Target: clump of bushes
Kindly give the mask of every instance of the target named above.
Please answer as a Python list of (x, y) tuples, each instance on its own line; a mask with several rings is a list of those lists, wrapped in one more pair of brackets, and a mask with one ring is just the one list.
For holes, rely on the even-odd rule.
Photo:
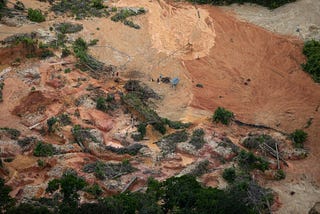
[(99, 161), (85, 165), (82, 170), (87, 173), (94, 173), (94, 174), (98, 179), (103, 180), (106, 178), (111, 179), (130, 173), (136, 170), (130, 163), (128, 160), (125, 160), (120, 163), (104, 163)]
[(213, 116), (212, 118), (214, 122), (220, 122), (225, 125), (228, 125), (231, 121), (233, 119), (234, 115), (231, 111), (229, 111), (226, 109), (222, 107), (218, 107), (215, 111)]
[(311, 40), (312, 41), (307, 41), (304, 45), (303, 52), (306, 57), (307, 57), (307, 61), (306, 64), (304, 64), (303, 63), (302, 68), (311, 75), (314, 81), (319, 83), (320, 81), (320, 43), (319, 41)]
[(146, 124), (144, 123), (139, 123), (137, 127), (138, 134), (132, 134), (131, 138), (132, 137), (135, 141), (140, 141), (145, 137), (146, 133)]
[(54, 24), (55, 30), (63, 34), (75, 33), (81, 31), (83, 28), (82, 24), (79, 24), (67, 22), (62, 22), (64, 23)]
[(0, 102), (3, 102), (3, 95), (2, 91), (4, 87), (4, 82), (1, 81), (0, 84)]
[(19, 130), (11, 128), (6, 127), (0, 128), (0, 138), (2, 133), (3, 133), (9, 137), (9, 138), (13, 140), (17, 140), (18, 138), (21, 134), (21, 132)]
[(94, 198), (96, 198), (102, 195), (103, 192), (101, 188), (98, 184), (94, 184), (90, 186), (85, 188), (84, 191), (91, 194), (92, 195), (96, 197)]
[(39, 9), (35, 9), (29, 8), (28, 11), (28, 16), (27, 16), (30, 21), (37, 22), (43, 22), (45, 21), (45, 17)]
[(146, 13), (146, 10), (144, 8), (140, 8), (137, 10), (132, 9), (128, 8), (124, 8), (126, 9), (122, 9), (114, 15), (111, 18), (112, 21), (117, 22), (121, 21), (122, 22), (126, 25), (135, 29), (140, 29), (140, 26), (136, 24), (129, 20), (126, 19), (131, 16), (135, 16)]
[[(195, 0), (195, 3), (196, 2), (200, 4), (204, 4), (223, 5), (228, 5), (234, 3), (241, 3), (239, 4), (248, 3), (253, 3), (258, 4), (262, 6), (268, 7), (270, 9), (274, 9), (283, 5), (291, 2), (295, 2), (297, 0)], [(193, 3), (194, 1), (194, 0), (188, 0), (188, 1)]]
[(236, 171), (234, 167), (230, 167), (232, 168), (228, 168), (224, 169), (222, 176), (228, 183), (232, 183), (236, 178)]
[(36, 146), (34, 150), (33, 155), (37, 157), (45, 157), (54, 155), (54, 154), (56, 151), (54, 147), (50, 144), (44, 143), (40, 141)]
[(281, 169), (280, 169), (276, 171), (275, 178), (276, 180), (280, 180), (285, 179), (286, 175), (284, 171)]
[(260, 169), (258, 170), (264, 171), (268, 169), (269, 167), (269, 162), (264, 159), (260, 157), (255, 156), (252, 152), (247, 152), (244, 150), (242, 150), (239, 154), (237, 158), (238, 158), (239, 165), (243, 168), (247, 170)]
[(174, 133), (164, 136), (160, 141), (156, 142), (156, 143), (161, 150), (162, 154), (165, 156), (170, 154), (171, 153), (175, 152), (176, 146), (178, 143), (187, 141), (188, 139), (188, 133), (184, 130), (180, 131), (178, 131)]
[(59, 13), (68, 13), (74, 16), (76, 16), (76, 19), (83, 19), (86, 17), (90, 17), (94, 16), (95, 17), (104, 17), (109, 16), (109, 12), (106, 10), (102, 0), (89, 0), (91, 1), (85, 0), (61, 0), (63, 1), (59, 1), (51, 7), (51, 10), (58, 14)]
[(264, 143), (271, 147), (275, 149), (276, 147), (277, 141), (274, 139), (269, 135), (263, 134), (262, 135), (256, 134), (258, 135), (254, 135), (248, 136), (243, 142), (243, 144), (246, 148), (251, 149), (260, 149), (260, 145)]
[(197, 129), (195, 130), (194, 130), (192, 134), (191, 139), (189, 142), (191, 144), (197, 149), (198, 149), (202, 148), (205, 143), (204, 137), (205, 133), (203, 129)]
[(87, 53), (88, 48), (88, 44), (81, 38), (77, 38), (79, 39), (76, 39), (73, 45), (73, 50), (75, 54), (75, 55), (79, 60), (79, 65), (82, 70), (87, 70), (89, 69), (94, 72), (95, 71), (102, 71), (104, 68), (104, 63), (101, 62), (96, 59)]
[(137, 155), (137, 154), (143, 146), (143, 145), (136, 143), (134, 144), (132, 144), (126, 147), (116, 148), (117, 147), (107, 146), (104, 148), (106, 149), (113, 152), (118, 154), (122, 154)]
[(90, 133), (90, 129), (84, 128), (83, 128), (79, 125), (74, 125), (72, 129), (72, 133), (76, 143), (78, 143), (80, 146), (83, 145), (84, 142), (88, 140), (90, 141), (97, 142), (97, 139)]
[(155, 130), (159, 131), (161, 134), (165, 134), (166, 132), (165, 124), (156, 112), (150, 108), (134, 93), (130, 92), (123, 96), (122, 97), (122, 102), (127, 105), (128, 109), (138, 113), (146, 124), (151, 124)]
[(162, 121), (166, 124), (171, 128), (176, 129), (181, 129), (188, 128), (193, 124), (189, 123), (185, 123), (178, 121), (172, 121), (167, 118), (162, 118)]
[(304, 146), (304, 142), (307, 140), (308, 134), (302, 130), (298, 129), (296, 130), (292, 133), (290, 134), (290, 138), (292, 139), (294, 147), (299, 148), (303, 148)]

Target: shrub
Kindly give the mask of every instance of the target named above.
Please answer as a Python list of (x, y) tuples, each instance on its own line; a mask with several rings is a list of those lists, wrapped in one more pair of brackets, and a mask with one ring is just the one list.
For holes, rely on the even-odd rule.
[(166, 118), (162, 118), (162, 121), (170, 127), (170, 128), (177, 129), (189, 128), (192, 124), (190, 123), (185, 123), (178, 121), (172, 121)]
[(308, 134), (302, 130), (299, 129), (295, 130), (292, 134), (291, 132), (290, 136), (293, 142), (293, 145), (297, 148), (303, 148), (304, 146), (303, 144), (306, 140), (308, 136)]
[(222, 107), (218, 107), (215, 111), (213, 117), (213, 121), (216, 122), (221, 122), (223, 124), (228, 125), (232, 119), (233, 119), (234, 115), (231, 111), (229, 111)]
[(203, 129), (197, 129), (195, 130), (194, 130), (189, 143), (195, 146), (196, 149), (198, 149), (202, 148), (205, 143), (204, 137), (205, 133)]
[(61, 58), (64, 58), (70, 55), (71, 53), (71, 51), (67, 48), (63, 48), (62, 51)]
[(107, 111), (108, 107), (107, 109), (106, 101), (103, 97), (99, 97), (96, 102), (96, 108), (99, 110), (103, 111)]
[(99, 41), (98, 39), (92, 39), (94, 40), (90, 40), (89, 44), (87, 45), (92, 46), (93, 46), (97, 44)]
[(0, 102), (4, 101), (3, 100), (3, 95), (2, 91), (4, 87), (4, 82), (0, 82)]
[(19, 130), (11, 128), (5, 127), (4, 128), (0, 128), (0, 134), (2, 130), (4, 132), (11, 138), (9, 139), (15, 140), (19, 139), (18, 138), (21, 134), (21, 132)]
[(286, 175), (284, 171), (281, 169), (280, 169), (276, 171), (275, 178), (276, 180), (280, 180), (285, 179)]
[(51, 144), (41, 143), (43, 142), (38, 142), (38, 143), (35, 148), (33, 154), (35, 155), (33, 156), (40, 157), (44, 157), (51, 156), (55, 153), (55, 149)]
[(247, 152), (243, 150), (242, 150), (238, 156), (238, 161), (240, 166), (245, 169), (249, 170), (258, 169), (262, 171), (264, 171), (268, 169), (269, 167), (269, 162), (260, 157), (256, 157), (252, 152)]
[(232, 168), (228, 168), (224, 169), (222, 176), (228, 183), (232, 183), (235, 180), (236, 176), (236, 171), (234, 167), (230, 167)]
[(29, 8), (28, 11), (28, 16), (27, 16), (30, 21), (37, 22), (41, 22), (45, 21), (45, 18), (41, 11), (39, 9), (35, 9)]
[(96, 198), (100, 196), (103, 192), (101, 188), (98, 184), (93, 184), (93, 185), (88, 187), (84, 189), (84, 191), (89, 193), (96, 197)]
[(81, 31), (83, 28), (82, 24), (75, 24), (67, 22), (62, 22), (64, 23), (54, 24), (54, 26), (56, 31), (58, 31), (63, 34), (74, 33)]
[(320, 82), (320, 42), (318, 41), (312, 40), (306, 42), (303, 49), (303, 53), (306, 55), (307, 59), (307, 60), (306, 64), (304, 64), (303, 63), (302, 68), (311, 75), (315, 82)]
[(56, 123), (58, 121), (57, 118), (53, 117), (51, 117), (51, 118), (47, 120), (48, 132), (50, 133), (54, 132), (54, 127), (53, 127)]

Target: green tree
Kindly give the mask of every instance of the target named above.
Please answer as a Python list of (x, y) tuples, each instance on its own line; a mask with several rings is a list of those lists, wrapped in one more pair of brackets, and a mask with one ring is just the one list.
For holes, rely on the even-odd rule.
[(304, 142), (307, 140), (308, 134), (302, 130), (298, 129), (296, 130), (292, 133), (290, 134), (290, 138), (291, 138), (295, 147), (299, 148), (303, 148), (304, 146)]
[(225, 125), (228, 125), (231, 121), (234, 116), (234, 114), (230, 111), (229, 111), (226, 109), (222, 107), (218, 107), (215, 111), (213, 116), (212, 118), (214, 122), (220, 122)]
[(30, 21), (37, 22), (43, 22), (45, 21), (45, 17), (39, 9), (35, 9), (29, 8), (28, 11), (28, 16), (27, 16)]

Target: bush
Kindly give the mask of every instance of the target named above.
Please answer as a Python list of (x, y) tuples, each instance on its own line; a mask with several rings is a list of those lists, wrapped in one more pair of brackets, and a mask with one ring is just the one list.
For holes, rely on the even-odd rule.
[(3, 95), (2, 91), (4, 87), (4, 82), (0, 82), (0, 102), (4, 101), (3, 100)]
[(228, 125), (231, 121), (233, 119), (234, 115), (231, 111), (229, 111), (222, 107), (218, 107), (215, 111), (213, 117), (213, 121), (216, 122), (221, 122), (223, 124)]
[(312, 40), (306, 42), (303, 49), (303, 52), (307, 58), (307, 60), (306, 64), (304, 64), (303, 63), (302, 68), (311, 75), (315, 82), (320, 82), (320, 42), (318, 41)]
[(15, 140), (19, 139), (18, 138), (21, 134), (21, 132), (19, 130), (11, 128), (5, 127), (4, 128), (0, 128), (0, 135), (2, 131), (6, 133), (10, 138), (10, 139)]
[(284, 171), (281, 169), (280, 169), (276, 171), (275, 178), (276, 180), (280, 180), (285, 179), (286, 175)]
[(63, 48), (62, 51), (61, 58), (64, 58), (70, 55), (71, 53), (71, 51), (67, 48)]
[(51, 118), (47, 120), (48, 131), (49, 133), (53, 133), (54, 131), (54, 127), (53, 127), (56, 123), (58, 121), (57, 118), (53, 117), (51, 117)]
[(231, 167), (232, 168), (228, 168), (224, 169), (222, 176), (228, 183), (232, 183), (235, 180), (236, 176), (236, 172), (235, 168)]
[(202, 148), (205, 143), (204, 137), (205, 133), (203, 129), (197, 129), (195, 130), (194, 130), (189, 143), (195, 146), (196, 149), (198, 149)]
[(99, 97), (96, 102), (96, 108), (99, 110), (104, 111), (104, 112), (108, 110), (106, 103), (106, 100), (104, 98), (100, 97)]
[(35, 10), (31, 8), (29, 8), (28, 11), (28, 16), (27, 16), (30, 21), (37, 22), (44, 22), (45, 20), (45, 18), (41, 11), (39, 9), (35, 9)]
[(63, 34), (75, 33), (81, 31), (83, 28), (82, 24), (75, 24), (67, 22), (62, 22), (64, 23), (54, 24), (54, 26), (56, 31), (58, 31)]
[(33, 156), (40, 157), (44, 157), (51, 156), (55, 153), (55, 149), (51, 144), (41, 143), (43, 142), (38, 142), (38, 143), (35, 148), (33, 154), (35, 155)]
[(238, 156), (238, 161), (240, 166), (245, 169), (247, 170), (260, 169), (258, 170), (264, 171), (268, 169), (269, 167), (269, 162), (260, 157), (256, 157), (252, 152), (247, 152), (243, 150), (242, 150)]
[(84, 189), (84, 191), (89, 193), (96, 197), (96, 198), (100, 196), (103, 192), (101, 188), (98, 184), (93, 184), (93, 185), (88, 187)]
[(297, 148), (303, 148), (304, 146), (303, 144), (306, 140), (308, 136), (308, 134), (302, 130), (299, 129), (295, 130), (292, 134), (291, 132), (290, 136), (293, 142), (293, 145)]

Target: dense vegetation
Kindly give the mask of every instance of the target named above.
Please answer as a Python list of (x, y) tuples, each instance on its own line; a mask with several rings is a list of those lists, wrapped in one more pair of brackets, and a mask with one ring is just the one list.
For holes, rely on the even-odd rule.
[(320, 43), (319, 41), (311, 40), (312, 41), (307, 41), (304, 46), (303, 51), (304, 54), (307, 58), (307, 63), (302, 65), (303, 69), (311, 75), (315, 82), (320, 82)]
[(245, 3), (253, 3), (261, 5), (269, 8), (270, 9), (274, 9), (283, 5), (291, 2), (295, 2), (297, 0), (187, 0), (190, 2), (195, 2), (200, 4), (204, 4), (223, 5), (228, 5), (234, 3), (238, 3), (242, 4)]
[(79, 190), (85, 191), (97, 196), (101, 194), (101, 189), (96, 185), (89, 187), (85, 180), (72, 171), (67, 171), (61, 178), (52, 180), (49, 183), (46, 191), (51, 193), (60, 192), (55, 199), (43, 198), (33, 203), (23, 204), (13, 207), (12, 200), (8, 194), (10, 190), (0, 181), (0, 190), (6, 190), (1, 192), (1, 200), (4, 199), (4, 206), (0, 207), (6, 210), (9, 209), (9, 213), (50, 213), (54, 211), (56, 213), (80, 213), (92, 214), (109, 213), (118, 214), (127, 213), (131, 214), (138, 213), (216, 213), (263, 213), (267, 210), (268, 205), (272, 203), (272, 193), (268, 190), (261, 187), (256, 183), (248, 178), (235, 179), (234, 183), (229, 185), (227, 189), (222, 190), (215, 188), (201, 186), (194, 177), (186, 175), (181, 177), (172, 177), (163, 182), (159, 182), (153, 179), (148, 179), (148, 186), (146, 192), (125, 192), (111, 197), (101, 198), (95, 203), (89, 203), (79, 204)]

